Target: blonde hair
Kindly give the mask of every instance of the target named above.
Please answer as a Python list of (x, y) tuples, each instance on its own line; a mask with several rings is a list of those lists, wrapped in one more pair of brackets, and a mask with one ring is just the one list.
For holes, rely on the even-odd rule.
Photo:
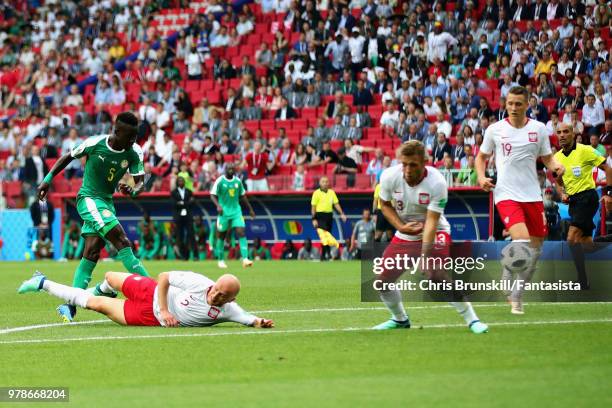
[(423, 158), (423, 159), (427, 159), (426, 149), (424, 145), (421, 141), (415, 140), (411, 140), (402, 144), (398, 149), (399, 155), (408, 157), (409, 156), (417, 155)]

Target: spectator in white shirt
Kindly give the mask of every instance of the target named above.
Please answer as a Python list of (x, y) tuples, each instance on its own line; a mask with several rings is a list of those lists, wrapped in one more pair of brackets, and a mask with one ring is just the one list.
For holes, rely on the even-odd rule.
[(157, 116), (156, 120), (156, 124), (159, 129), (162, 129), (169, 125), (170, 121), (170, 114), (166, 111), (163, 109), (163, 105), (162, 104), (158, 104), (156, 108)]
[(437, 103), (433, 101), (431, 97), (427, 96), (423, 99), (425, 99), (425, 104), (424, 102), (423, 107), (424, 113), (428, 116), (434, 116), (441, 112), (441, 110)]
[(428, 58), (429, 62), (434, 63), (434, 58), (438, 58), (441, 61), (445, 61), (448, 53), (448, 48), (458, 44), (458, 40), (447, 32), (442, 31), (443, 22), (437, 21), (434, 24), (434, 31), (430, 33), (427, 40), (428, 48)]
[(381, 116), (380, 121), (380, 125), (388, 127), (395, 128), (396, 125), (399, 119), (399, 112), (395, 110), (395, 107), (393, 103), (387, 103), (387, 109)]
[(236, 29), (239, 35), (242, 36), (247, 34), (253, 31), (254, 27), (252, 22), (243, 14), (242, 13), (239, 17), (239, 21), (237, 25), (236, 24)]
[(589, 135), (599, 135), (600, 132), (605, 121), (605, 114), (604, 109), (602, 105), (599, 101), (596, 101), (594, 94), (588, 94), (586, 100), (587, 103), (583, 106), (582, 113), (582, 121), (584, 125), (585, 129), (585, 133)]
[(353, 27), (352, 32), (352, 36), (349, 38), (348, 43), (351, 60), (352, 67), (354, 72), (361, 69), (361, 65), (364, 59), (364, 50), (365, 38), (361, 35), (358, 27)]
[(202, 80), (202, 65), (203, 61), (200, 55), (197, 51), (195, 46), (192, 46), (189, 53), (184, 61), (187, 67), (188, 80)]
[(154, 106), (151, 105), (151, 101), (148, 97), (144, 97), (143, 102), (139, 109), (139, 116), (141, 120), (146, 120), (150, 124), (156, 123), (157, 113)]
[(65, 104), (67, 106), (79, 106), (83, 104), (84, 102), (82, 95), (79, 92), (78, 86), (75, 84), (70, 87), (70, 94), (66, 97)]
[(451, 135), (452, 131), (452, 126), (449, 121), (446, 120), (445, 117), (444, 113), (440, 112), (436, 115), (437, 120), (436, 123), (437, 128), (437, 132), (440, 133), (441, 132), (445, 134), (446, 139), (449, 139)]

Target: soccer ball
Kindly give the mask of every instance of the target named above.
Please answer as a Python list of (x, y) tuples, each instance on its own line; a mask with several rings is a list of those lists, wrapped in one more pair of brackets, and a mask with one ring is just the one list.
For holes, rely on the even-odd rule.
[(512, 242), (504, 247), (501, 252), (501, 264), (512, 273), (521, 273), (526, 271), (530, 266), (533, 256), (533, 251), (527, 242)]

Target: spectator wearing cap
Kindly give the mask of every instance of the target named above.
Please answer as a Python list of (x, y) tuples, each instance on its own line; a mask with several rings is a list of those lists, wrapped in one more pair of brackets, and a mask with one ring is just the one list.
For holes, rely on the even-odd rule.
[(434, 63), (434, 58), (438, 58), (441, 61), (446, 61), (446, 59), (449, 47), (452, 47), (458, 44), (458, 40), (448, 33), (443, 31), (443, 24), (437, 20), (434, 24), (434, 30), (429, 35), (427, 40), (428, 52), (428, 58), (429, 62)]
[(486, 43), (482, 43), (480, 46), (480, 50), (481, 54), (477, 60), (475, 66), (476, 69), (482, 68), (486, 68), (488, 67), (491, 60), (491, 56), (489, 52), (489, 45)]
[(364, 51), (366, 39), (362, 36), (360, 31), (358, 27), (353, 27), (351, 31), (351, 36), (348, 41), (348, 47), (350, 56), (351, 66), (351, 70), (354, 76), (362, 69), (364, 61)]

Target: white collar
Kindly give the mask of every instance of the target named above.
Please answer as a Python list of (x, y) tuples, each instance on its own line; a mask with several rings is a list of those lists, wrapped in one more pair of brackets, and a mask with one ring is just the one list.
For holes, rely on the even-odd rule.
[(110, 137), (110, 135), (107, 135), (106, 139), (105, 137), (105, 142), (108, 149), (115, 153), (120, 153), (125, 151), (125, 149), (120, 150), (116, 150), (111, 147), (108, 141)]

